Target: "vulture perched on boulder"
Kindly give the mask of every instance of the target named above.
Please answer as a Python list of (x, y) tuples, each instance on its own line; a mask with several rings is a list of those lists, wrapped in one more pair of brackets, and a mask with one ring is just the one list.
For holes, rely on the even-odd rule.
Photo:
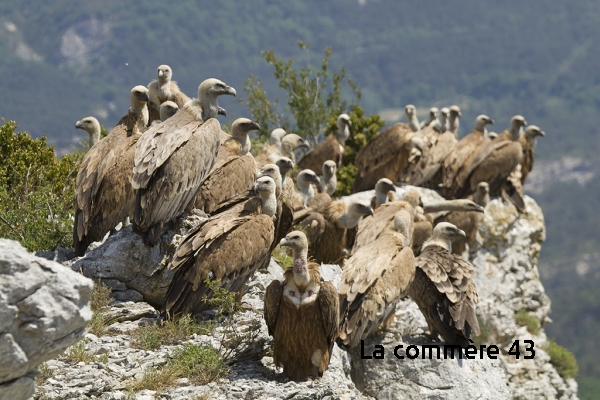
[(160, 115), (160, 106), (167, 101), (171, 101), (175, 103), (180, 110), (190, 98), (180, 90), (176, 82), (171, 80), (172, 76), (172, 69), (167, 65), (160, 65), (157, 69), (157, 80), (154, 80), (148, 84), (149, 96), (149, 122), (151, 123), (156, 120), (164, 121)]

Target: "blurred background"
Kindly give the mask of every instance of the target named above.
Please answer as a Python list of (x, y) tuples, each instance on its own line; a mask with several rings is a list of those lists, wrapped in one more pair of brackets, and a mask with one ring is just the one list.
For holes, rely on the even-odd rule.
[[(217, 2), (179, 1), (175, 3), (152, 0), (133, 3), (114, 0), (99, 0), (92, 3), (69, 0), (23, 2), (2, 0), (0, 4), (0, 116), (16, 122), (34, 137), (47, 136), (59, 155), (70, 151), (84, 139), (85, 132), (74, 128), (76, 120), (94, 114), (109, 130), (127, 110), (131, 87), (155, 80), (157, 65), (169, 64), (182, 91), (195, 97), (198, 84), (205, 78), (216, 77), (237, 88), (239, 96), (250, 73), (259, 78), (270, 97), (284, 98), (273, 75), (273, 70), (260, 53), (272, 49), (278, 57), (294, 58), (299, 66), (310, 64), (318, 68), (326, 47), (332, 47), (331, 69), (344, 68), (364, 94), (360, 103), (367, 113), (378, 113), (390, 123), (402, 118), (405, 104), (415, 104), (422, 119), (431, 106), (460, 105), (463, 115), (459, 133), (461, 137), (472, 129), (475, 117), (483, 112), (496, 120), (495, 131), (506, 129), (512, 116), (520, 113), (547, 133), (538, 142), (535, 165), (525, 190), (541, 204), (546, 218), (547, 238), (541, 254), (539, 272), (552, 303), (552, 323), (545, 327), (549, 336), (575, 353), (579, 363), (580, 398), (593, 399), (600, 390), (600, 352), (597, 342), (600, 325), (600, 189), (600, 117), (600, 2), (581, 0), (516, 1), (466, 0), (459, 2), (435, 1), (361, 0), (249, 1), (221, 0)], [(228, 120), (251, 115), (241, 103), (227, 101)], [(308, 51), (298, 48), (298, 39), (310, 44)]]

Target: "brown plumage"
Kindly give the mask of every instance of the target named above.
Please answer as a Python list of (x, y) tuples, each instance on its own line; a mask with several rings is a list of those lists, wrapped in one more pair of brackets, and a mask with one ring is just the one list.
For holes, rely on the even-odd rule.
[(490, 189), (490, 195), (495, 196), (499, 196), (502, 188), (510, 174), (520, 162), (522, 158), (522, 147), (519, 141), (521, 127), (526, 125), (526, 121), (520, 116), (514, 116), (511, 125), (511, 129), (508, 133), (504, 132), (481, 148), (475, 156), (469, 166), (467, 172), (467, 178), (463, 187), (457, 192), (457, 197), (463, 198), (474, 192), (480, 182), (488, 182)]
[(330, 134), (319, 144), (313, 149), (309, 151), (299, 160), (298, 165), (301, 169), (310, 169), (314, 171), (320, 171), (324, 163), (328, 160), (334, 161), (337, 168), (341, 168), (344, 151), (344, 145), (350, 133), (349, 128), (351, 125), (350, 117), (346, 114), (341, 114), (337, 120), (338, 130)]
[(411, 247), (414, 254), (416, 257), (420, 254), (422, 246), (426, 241), (430, 239), (432, 235), (434, 222), (433, 217), (429, 214), (425, 214), (422, 207), (418, 206), (414, 218), (414, 228), (412, 238)]
[(276, 143), (271, 145), (257, 156), (256, 159), (258, 166), (261, 167), (266, 164), (274, 163), (281, 157), (286, 157), (296, 164), (295, 151), (301, 148), (309, 149), (310, 145), (306, 140), (295, 134), (286, 134), (281, 140), (281, 144), (280, 148)]
[(171, 80), (172, 76), (172, 69), (167, 65), (160, 65), (157, 69), (157, 80), (154, 80), (148, 84), (149, 96), (149, 110), (150, 114), (149, 122), (151, 123), (155, 120), (162, 120), (160, 113), (160, 108), (161, 104), (167, 101), (172, 101), (181, 109), (190, 98), (180, 90), (176, 82)]
[(166, 121), (149, 129), (138, 142), (136, 146), (132, 185), (136, 193), (136, 206), (134, 220), (134, 230), (144, 234), (144, 243), (151, 246), (155, 245), (160, 237), (162, 226), (181, 214), (196, 194), (199, 188), (215, 163), (220, 146), (221, 131), (219, 122), (214, 118), (218, 111), (217, 97), (221, 95), (235, 95), (235, 90), (216, 79), (207, 79), (201, 83), (198, 89), (198, 99), (190, 101), (177, 114)]
[(249, 132), (260, 129), (258, 124), (246, 118), (239, 118), (232, 124), (232, 136), (221, 144), (215, 164), (207, 178), (203, 182), (193, 202), (195, 208), (210, 214), (222, 203), (245, 192), (253, 185), (257, 171), (255, 159), (249, 153), (250, 149)]
[(397, 123), (383, 131), (369, 142), (360, 150), (356, 156), (355, 163), (357, 170), (357, 174), (352, 189), (352, 193), (368, 190), (372, 189), (380, 178), (387, 178), (396, 183), (401, 172), (408, 162), (411, 150), (417, 143), (410, 140), (415, 136), (409, 125), (402, 123)]
[(468, 340), (472, 335), (479, 335), (480, 331), (476, 315), (477, 292), (472, 277), (474, 273), (474, 265), (458, 256), (450, 253), (451, 240), (458, 237), (465, 237), (465, 233), (449, 223), (440, 223), (434, 229), (433, 238), (424, 245), (421, 253), (416, 259), (416, 269), (414, 281), (408, 288), (408, 294), (416, 303), (427, 321), (431, 336), (435, 339), (440, 334), (446, 343), (466, 346), (470, 344)]
[(466, 172), (472, 160), (481, 146), (491, 140), (486, 135), (487, 131), (485, 127), (488, 124), (494, 124), (493, 120), (485, 115), (479, 115), (476, 120), (475, 129), (459, 141), (453, 149), (446, 157), (443, 162), (442, 171), (443, 182), (442, 183), (442, 192), (445, 198), (457, 198), (458, 191), (463, 187), (468, 176)]
[[(136, 144), (142, 133), (140, 128), (146, 125), (148, 120), (147, 107), (148, 94), (146, 88), (142, 86), (137, 86), (132, 89), (130, 96), (131, 107), (129, 111), (110, 132), (107, 136), (92, 147), (86, 154), (79, 168), (76, 183), (75, 196), (75, 217), (73, 235), (76, 256), (82, 256), (90, 243), (101, 240), (105, 234), (114, 228), (117, 224), (133, 214), (135, 202), (135, 195), (131, 185), (132, 170)], [(85, 129), (96, 129), (97, 122), (88, 117), (77, 123), (78, 127)]]
[(240, 291), (259, 266), (270, 257), (270, 247), (274, 238), (275, 228), (272, 220), (276, 210), (275, 182), (269, 177), (263, 177), (258, 180), (256, 189), (259, 195), (235, 206), (225, 212), (212, 217), (196, 226), (178, 247), (168, 268), (176, 273), (165, 296), (164, 311), (173, 317), (188, 313), (196, 314), (214, 307), (209, 302), (214, 290), (205, 280), (219, 280), (218, 287), (234, 292)]
[(318, 264), (307, 262), (307, 240), (303, 232), (295, 231), (288, 234), (279, 245), (292, 247), (294, 255), (294, 265), (285, 271), (283, 281), (274, 281), (267, 287), (264, 298), (264, 316), (269, 334), (273, 336), (273, 352), (274, 364), (295, 380), (301, 380), (311, 377), (321, 377), (328, 367), (335, 341), (338, 335), (339, 307), (338, 292), (330, 282), (322, 282)]
[(407, 210), (401, 210), (394, 216), (394, 231), (387, 231), (370, 244), (360, 249), (349, 258), (345, 263), (340, 285), (340, 340), (345, 346), (354, 347), (374, 332), (389, 318), (394, 314), (397, 301), (404, 296), (406, 290), (414, 278), (415, 270), (415, 262), (413, 253), (409, 246), (410, 240), (410, 234), (413, 216)]
[(533, 166), (535, 153), (536, 137), (538, 136), (545, 137), (545, 132), (535, 125), (531, 125), (525, 130), (524, 134), (520, 137), (519, 141), (522, 147), (523, 151), (523, 157), (521, 161), (521, 182), (524, 186), (527, 177), (531, 171)]
[(459, 204), (455, 210), (445, 212), (435, 218), (435, 225), (444, 222), (449, 222), (465, 232), (466, 237), (454, 240), (452, 244), (452, 254), (462, 255), (465, 252), (467, 243), (469, 246), (469, 250), (472, 251), (475, 249), (477, 242), (476, 238), (478, 227), (483, 218), (484, 209), (489, 201), (489, 185), (485, 182), (481, 182), (478, 186), (477, 191), (470, 197), (474, 204), (481, 207), (476, 209), (472, 204), (468, 203), (463, 200), (456, 200), (454, 201), (464, 202), (464, 209)]
[(335, 200), (326, 205), (324, 209), (320, 210), (313, 209), (303, 210), (294, 215), (294, 225), (299, 224), (306, 233), (310, 242), (309, 254), (317, 263), (341, 263), (345, 255), (344, 249), (347, 247), (346, 240), (346, 234), (348, 229), (355, 229), (361, 216), (373, 215), (373, 211), (369, 206), (358, 203), (353, 203), (348, 205), (342, 200)]

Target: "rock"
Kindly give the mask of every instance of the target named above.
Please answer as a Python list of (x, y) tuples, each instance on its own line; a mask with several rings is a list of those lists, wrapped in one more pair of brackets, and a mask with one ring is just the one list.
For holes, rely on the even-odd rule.
[(155, 307), (161, 307), (168, 287), (173, 277), (173, 273), (166, 268), (177, 246), (185, 234), (202, 220), (199, 216), (192, 215), (188, 216), (184, 215), (175, 221), (173, 230), (164, 230), (160, 243), (153, 247), (149, 247), (143, 244), (141, 236), (132, 232), (132, 226), (128, 226), (111, 235), (102, 243), (96, 242), (91, 244), (84, 256), (67, 264), (75, 271), (81, 271), (85, 276), (96, 279), (102, 279), (113, 291), (112, 297), (120, 301), (145, 301)]
[(55, 261), (59, 263), (63, 263), (74, 258), (75, 257), (75, 253), (74, 249), (66, 249), (60, 246), (57, 246), (56, 250), (52, 252), (48, 251), (41, 251), (35, 252), (35, 255), (39, 257), (45, 258), (49, 260)]
[(133, 321), (143, 318), (157, 318), (158, 314), (155, 308), (146, 303), (140, 302), (124, 302), (122, 303), (118, 303), (111, 306), (105, 312), (103, 308), (101, 312), (104, 318), (106, 324), (110, 324), (114, 322)]
[(33, 381), (31, 376), (37, 365), (56, 356), (83, 337), (86, 325), (92, 316), (89, 302), (93, 285), (92, 281), (55, 262), (28, 253), (19, 243), (10, 240), (0, 239), (0, 360), (0, 399), (25, 399), (30, 397), (33, 391)]

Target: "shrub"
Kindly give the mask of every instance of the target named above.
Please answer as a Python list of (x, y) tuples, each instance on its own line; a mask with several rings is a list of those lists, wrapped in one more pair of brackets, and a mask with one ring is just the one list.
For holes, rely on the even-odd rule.
[(550, 357), (550, 361), (560, 375), (565, 379), (575, 378), (578, 372), (578, 365), (575, 356), (567, 349), (559, 345), (554, 341), (550, 339), (547, 351)]
[(520, 310), (515, 316), (515, 320), (518, 325), (527, 327), (528, 332), (534, 335), (538, 335), (540, 331), (540, 325), (536, 317), (532, 315), (524, 310)]
[(155, 324), (143, 326), (138, 328), (131, 333), (133, 346), (147, 350), (156, 349), (163, 345), (174, 345), (188, 339), (195, 334), (199, 335), (210, 334), (214, 329), (214, 324), (210, 322), (198, 322), (187, 314), (176, 321), (168, 320)]

